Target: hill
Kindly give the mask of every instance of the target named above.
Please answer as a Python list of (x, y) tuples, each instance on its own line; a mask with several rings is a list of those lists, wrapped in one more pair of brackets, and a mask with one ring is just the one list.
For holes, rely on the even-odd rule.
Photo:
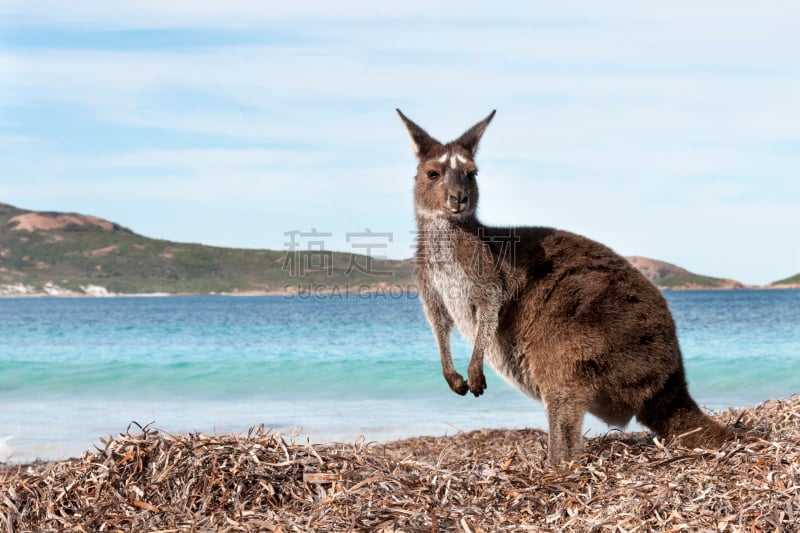
[(409, 261), (373, 259), (363, 255), (322, 251), (281, 251), (226, 248), (147, 238), (115, 223), (95, 217), (73, 213), (33, 212), (0, 203), (0, 294), (87, 294), (102, 295), (108, 293), (289, 293), (301, 291), (349, 291), (413, 288), (413, 268)]
[[(154, 293), (178, 294), (183, 293), (262, 293), (394, 291), (415, 290), (412, 261), (374, 259), (363, 255), (328, 251), (282, 251), (226, 248), (148, 238), (108, 220), (83, 214), (54, 212), (35, 212), (0, 203), (0, 294), (92, 295)], [(739, 281), (699, 275), (669, 263), (636, 256), (626, 258), (658, 287), (665, 290), (745, 288)], [(775, 287), (798, 282), (799, 275), (774, 283)]]
[(695, 274), (685, 269), (669, 263), (637, 256), (631, 256), (625, 258), (658, 287), (665, 290), (695, 290), (718, 289), (738, 289), (745, 288), (744, 284), (738, 281)]

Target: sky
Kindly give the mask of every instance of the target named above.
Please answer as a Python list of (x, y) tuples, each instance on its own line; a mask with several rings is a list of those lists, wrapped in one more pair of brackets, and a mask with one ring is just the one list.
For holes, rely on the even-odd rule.
[(28, 209), (76, 212), (105, 217), (148, 237), (234, 247), (284, 249), (322, 244), (328, 250), (363, 252), (368, 244), (372, 256), (411, 257), (415, 232), (412, 189), (416, 164), (405, 131), (394, 110), (398, 107), (442, 142), (452, 140), (495, 108), (498, 112), (483, 138), (477, 158), (481, 195), (479, 215), (484, 224), (552, 226), (587, 235), (624, 255), (640, 255), (674, 263), (698, 273), (760, 285), (800, 272), (800, 3), (795, 1), (513, 2), (220, 1), (0, 0), (0, 201)]

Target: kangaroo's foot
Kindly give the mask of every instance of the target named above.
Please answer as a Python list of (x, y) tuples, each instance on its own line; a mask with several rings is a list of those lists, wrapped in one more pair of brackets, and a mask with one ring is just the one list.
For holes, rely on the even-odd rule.
[(482, 362), (480, 365), (471, 363), (468, 367), (468, 383), (469, 389), (475, 397), (481, 396), (487, 387), (486, 381), (482, 366)]
[(462, 375), (457, 372), (453, 371), (452, 373), (445, 373), (444, 376), (449, 386), (453, 391), (462, 396), (466, 394), (470, 389), (467, 383), (464, 379)]

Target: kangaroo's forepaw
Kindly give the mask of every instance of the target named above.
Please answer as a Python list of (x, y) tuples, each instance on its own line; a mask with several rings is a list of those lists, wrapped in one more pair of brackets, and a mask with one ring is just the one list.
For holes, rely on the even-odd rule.
[(481, 396), (487, 387), (485, 376), (482, 369), (474, 370), (471, 367), (468, 371), (468, 383), (469, 389), (475, 397)]
[(462, 396), (466, 394), (470, 389), (467, 382), (464, 379), (459, 373), (455, 372), (455, 373), (445, 376), (447, 382), (449, 386), (453, 391)]

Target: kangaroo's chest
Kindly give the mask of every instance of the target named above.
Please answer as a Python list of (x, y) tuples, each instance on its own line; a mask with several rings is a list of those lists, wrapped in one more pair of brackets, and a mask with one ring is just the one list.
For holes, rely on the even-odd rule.
[(474, 303), (478, 296), (475, 283), (469, 274), (470, 262), (459, 256), (459, 247), (463, 247), (456, 232), (445, 228), (431, 228), (426, 235), (425, 247), (419, 250), (423, 257), (418, 257), (424, 264), (422, 268), (426, 275), (430, 287), (438, 296), (459, 330), (469, 341), (474, 343), (477, 331), (477, 322)]
[(445, 254), (439, 254), (434, 258), (429, 271), (429, 279), (433, 288), (439, 296), (458, 329), (470, 342), (474, 343), (477, 333), (477, 322), (474, 301), (477, 296), (476, 291), (480, 290), (472, 280), (463, 266), (455, 261), (455, 257), (449, 257)]

